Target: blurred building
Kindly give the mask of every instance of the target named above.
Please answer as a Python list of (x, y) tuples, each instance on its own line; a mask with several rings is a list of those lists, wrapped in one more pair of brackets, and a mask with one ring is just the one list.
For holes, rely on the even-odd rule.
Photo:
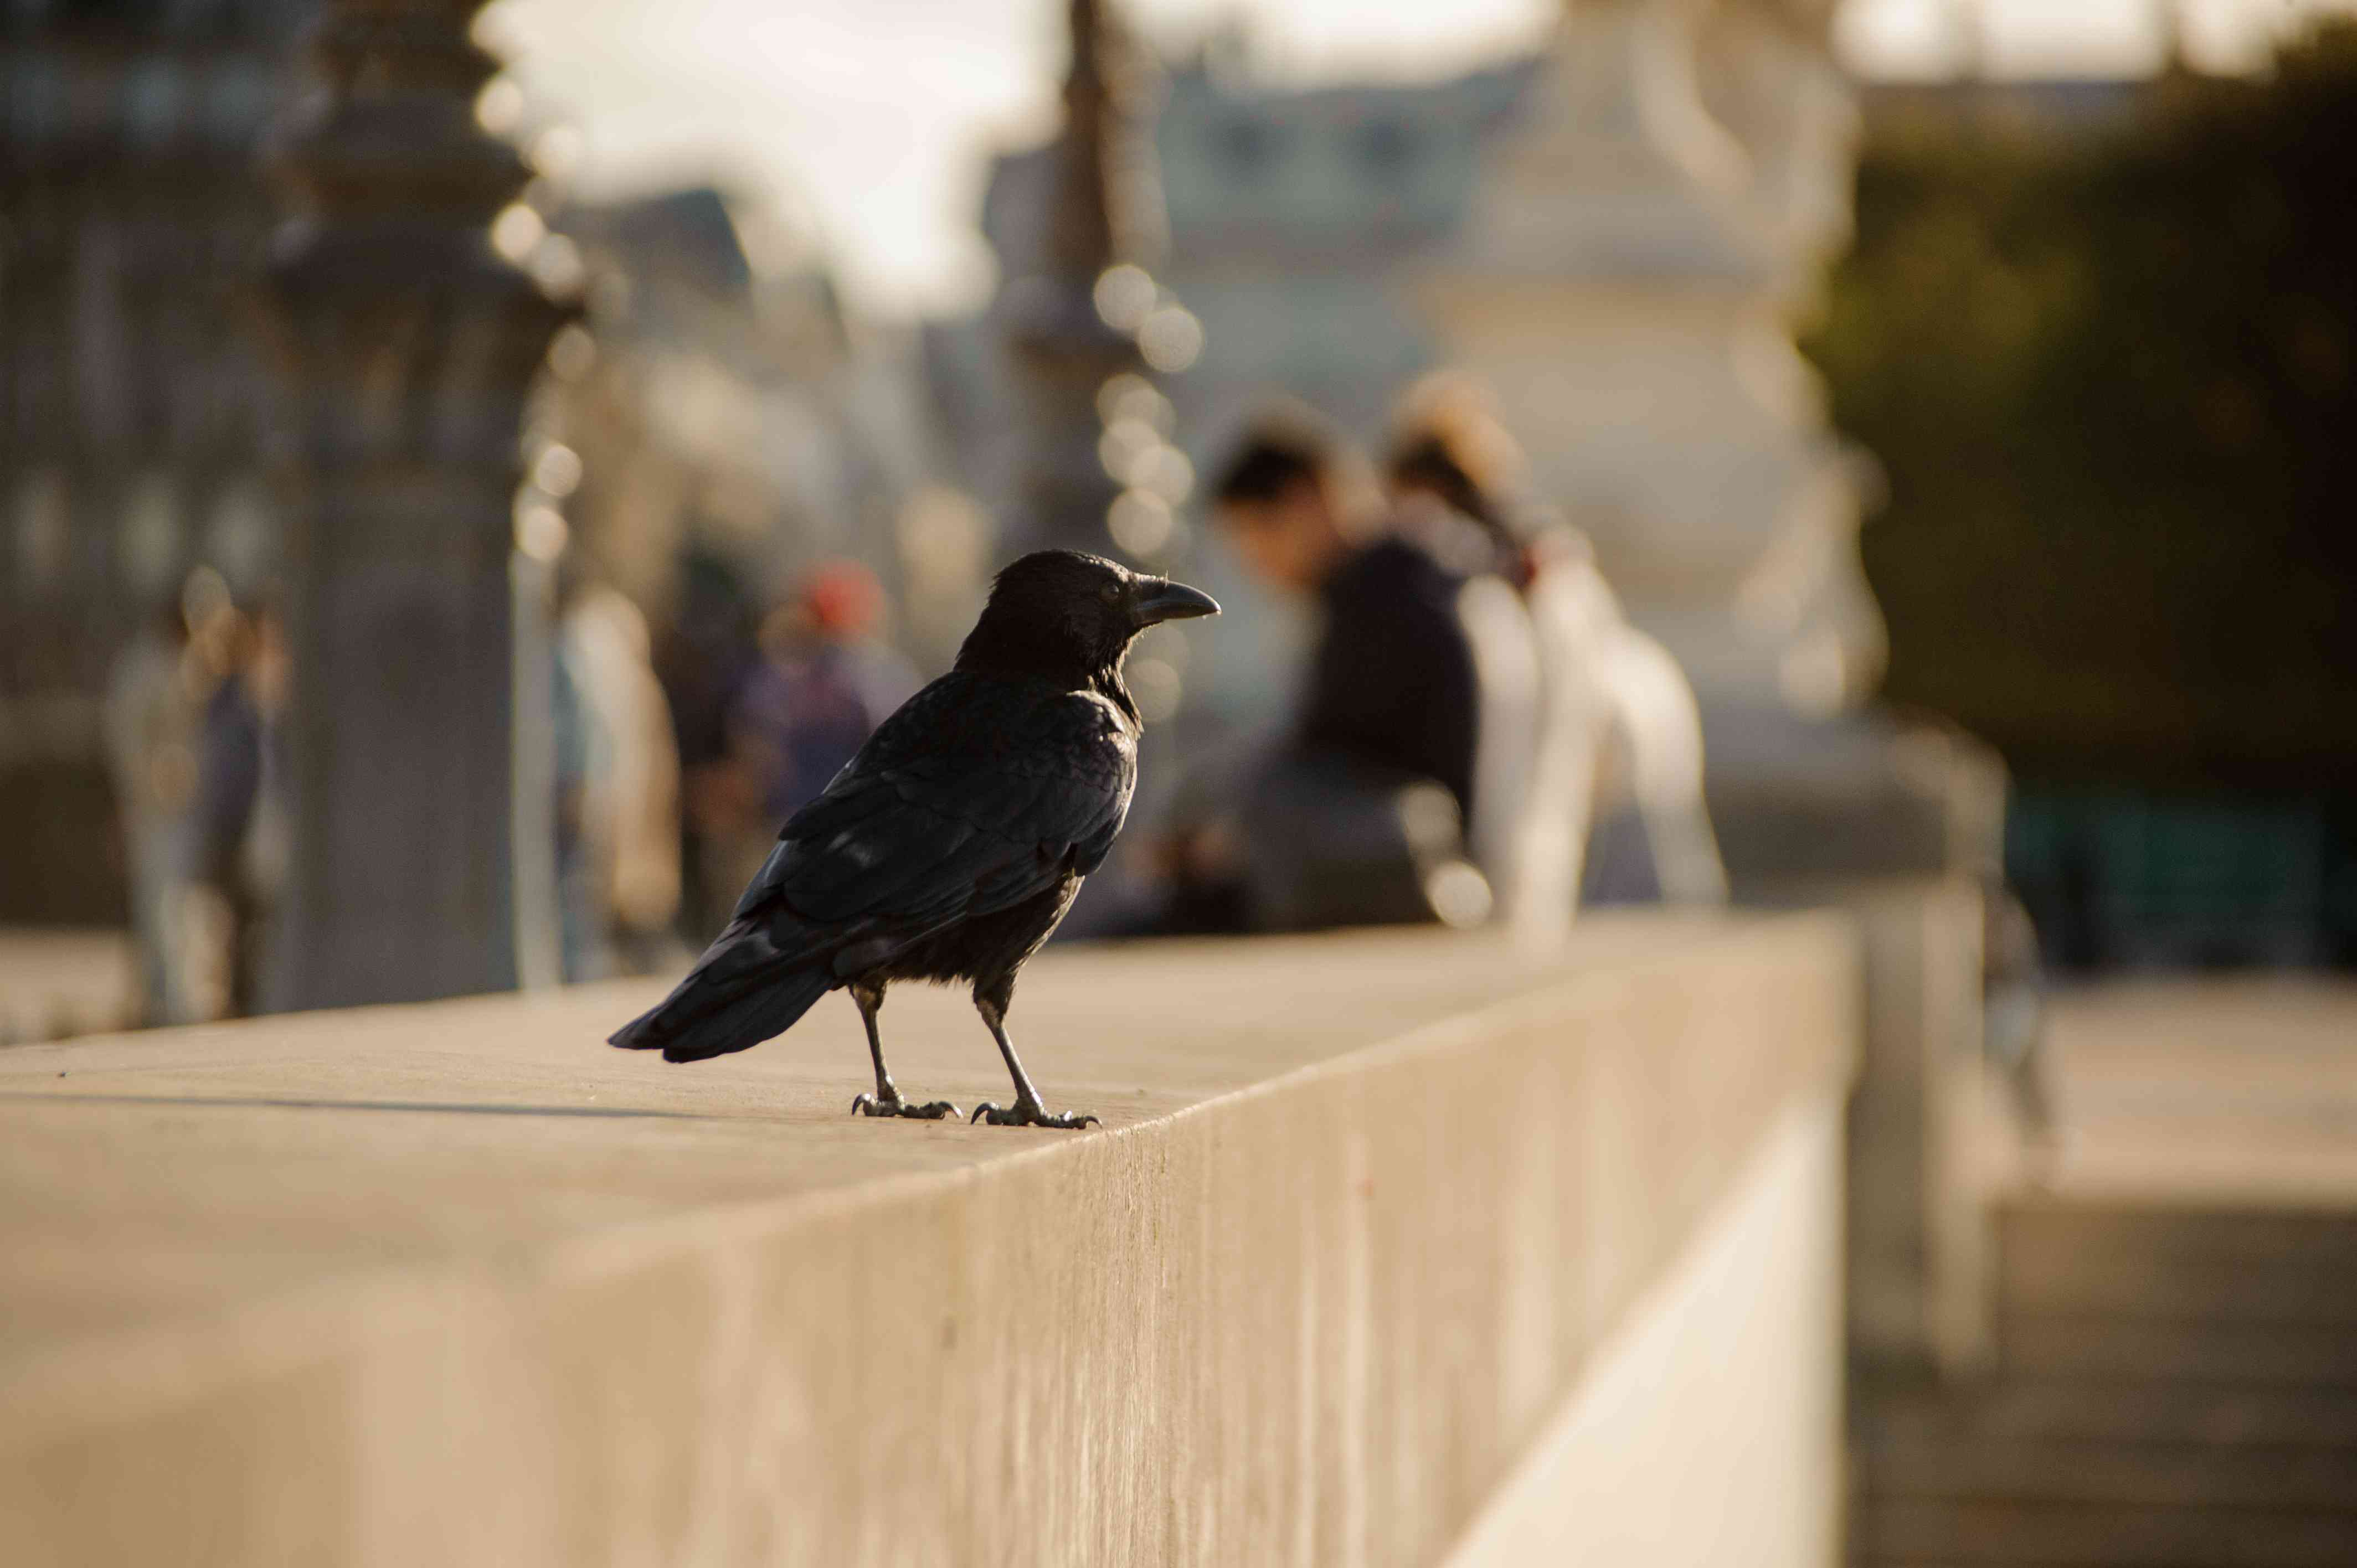
[[(1172, 68), (1155, 131), (1169, 243), (1159, 274), (1203, 323), (1200, 356), (1168, 383), (1190, 449), (1201, 456), (1272, 387), (1294, 392), (1364, 435), (1378, 432), (1397, 390), (1435, 363), (1437, 346), (1405, 288), (1405, 265), (1447, 239), (1465, 220), (1480, 139), (1511, 123), (1534, 69), (1526, 63), (1432, 84), (1357, 84), (1302, 91), (1256, 82), (1232, 38)], [(1005, 274), (1024, 276), (1040, 268), (1055, 168), (1051, 146), (997, 157), (986, 184), (980, 226)], [(935, 327), (936, 382), (964, 457), (994, 491), (1006, 481), (976, 386), (996, 374), (979, 320)]]
[(542, 425), (547, 436), (595, 459), (559, 465), (565, 514), (584, 565), (661, 616), (677, 607), (683, 560), (692, 555), (725, 564), (757, 603), (781, 598), (808, 563), (839, 555), (863, 560), (895, 586), (906, 586), (900, 529), (937, 466), (913, 342), (851, 315), (815, 245), (782, 218), (702, 187), (630, 202), (570, 207), (554, 216), (554, 229), (577, 242), (592, 279), (585, 335), (561, 352)]
[[(1870, 469), (1829, 428), (1815, 377), (1793, 349), (1787, 322), (1807, 307), (1824, 261), (1846, 242), (1857, 110), (1824, 44), (1825, 6), (1766, 3), (1690, 8), (1630, 0), (1577, 0), (1541, 57), (1436, 84), (1290, 89), (1253, 82), (1243, 46), (1223, 39), (1174, 74), (1157, 133), (1170, 225), (1169, 283), (1204, 323), (1201, 360), (1168, 381), (1182, 446), (1212, 461), (1251, 401), (1275, 388), (1300, 395), (1371, 437), (1409, 380), (1443, 360), (1461, 363), (1497, 387), (1544, 495), (1587, 532), (1636, 623), (1668, 643), (1696, 682), (1711, 733), (1714, 802), (1739, 883), (1828, 869), (1825, 846), (1838, 842), (1845, 869), (1945, 868), (1962, 853), (1994, 861), (2001, 786), (1986, 756), (1960, 737), (1925, 738), (1899, 767), (1881, 718), (1842, 719), (1875, 691), (1885, 635), (1855, 543)], [(1246, 722), (1283, 697), (1284, 616), (1221, 572), (1216, 558), (1203, 575), (1248, 610), (1213, 645), (1199, 685), (1226, 716)], [(974, 326), (940, 330), (934, 358), (979, 492), (1008, 497), (1008, 470), (978, 412), (993, 407), (987, 357), (959, 342)], [(1001, 157), (990, 177), (982, 227), (1010, 275), (1033, 263), (1048, 195), (1042, 153)]]
[(567, 544), (559, 576), (614, 584), (646, 612), (682, 774), (683, 928), (701, 939), (733, 904), (748, 869), (737, 863), (747, 843), (764, 845), (775, 828), (744, 775), (737, 699), (759, 660), (756, 630), (822, 559), (858, 560), (888, 586), (895, 611), (884, 631), (925, 669), (945, 667), (978, 604), (987, 565), (989, 522), (975, 504), (931, 479), (942, 468), (914, 339), (860, 320), (845, 306), (817, 245), (779, 212), (707, 187), (621, 203), (571, 206), (553, 215), (556, 231), (577, 244), (589, 282), (587, 323), (556, 348), (533, 425), (540, 453), (522, 505), (561, 509)]
[[(1070, 0), (1062, 124), (1054, 138), (1030, 156), (1026, 209), (1016, 214), (1000, 288), (988, 317), (1013, 397), (1003, 412), (1014, 480), (998, 511), (1003, 555), (1049, 548), (1098, 550), (1111, 541), (1135, 558), (1157, 564), (1170, 553), (1169, 507), (1182, 499), (1166, 442), (1168, 404), (1144, 375), (1193, 360), (1200, 328), (1148, 271), (1162, 264), (1166, 224), (1151, 135), (1160, 69), (1106, 0)], [(1192, 340), (1153, 348), (1174, 328)]]
[[(1200, 324), (1199, 351), (1158, 382), (1174, 417), (1169, 435), (1195, 470), (1215, 462), (1237, 425), (1272, 389), (1297, 394), (1368, 438), (1378, 435), (1396, 392), (1437, 361), (1437, 346), (1406, 290), (1406, 268), (1463, 222), (1481, 139), (1511, 122), (1533, 69), (1525, 63), (1432, 84), (1355, 84), (1304, 91), (1254, 81), (1243, 38), (1230, 34), (1169, 70), (1153, 137), (1168, 234), (1157, 275)], [(1021, 506), (1019, 442), (997, 412), (1017, 394), (992, 317), (976, 317), (927, 328), (928, 371), (942, 427), (969, 485), (1001, 517)], [(1288, 607), (1267, 598), (1215, 554), (1187, 568), (1240, 610), (1212, 636), (1189, 639), (1175, 628), (1158, 644), (1185, 643), (1189, 704), (1235, 725), (1267, 716), (1286, 691), (1268, 671), (1290, 667), (1298, 636)], [(1043, 267), (1057, 169), (1053, 145), (997, 157), (986, 183), (980, 225), (1006, 277), (1030, 276)], [(1175, 561), (1189, 545), (1186, 485), (1171, 493), (1177, 513), (1163, 554)]]
[[(511, 262), (561, 295), (587, 281), (587, 323), (560, 334), (544, 381), (524, 404), (519, 518), (528, 553), (571, 553), (563, 575), (612, 580), (658, 617), (680, 611), (683, 560), (722, 571), (755, 610), (785, 593), (802, 563), (834, 554), (867, 559), (917, 612), (900, 628), (920, 660), (945, 660), (977, 595), (985, 546), (975, 509), (940, 487), (913, 341), (852, 318), (808, 237), (703, 188), (611, 208), (573, 208), (546, 224), (517, 207), (504, 228), (468, 215), (483, 180), (536, 175), (526, 201), (551, 204), (565, 134), (531, 136), (528, 166), (477, 131), (465, 91), (438, 78), (390, 117), (411, 161), (368, 161), (368, 180), (313, 181), (348, 128), (376, 110), (342, 89), (310, 120), (291, 119), (297, 40), (321, 8), (304, 0), (27, 2), (8, 8), (0, 43), (0, 819), (41, 829), (0, 833), (0, 922), (119, 925), (128, 918), (124, 857), (109, 780), (102, 709), (119, 652), (168, 613), (193, 567), (210, 566), (242, 596), (280, 587), (302, 599), (324, 573), (363, 596), (401, 576), (382, 561), (335, 554), (371, 532), (342, 512), (303, 535), (335, 556), (305, 564), (288, 553), (306, 508), (402, 504), (380, 480), (425, 445), (436, 478), (487, 485), (465, 524), (395, 534), (479, 543), (503, 601), (518, 444), (476, 421), (425, 333), (378, 363), (410, 377), (423, 422), (386, 421), (336, 354), (345, 307), (450, 283), (434, 224), (447, 218), (478, 266), (433, 323), (479, 348), (470, 288)], [(299, 278), (271, 242), (283, 209), (265, 188), (260, 157), (275, 127), (279, 168), (317, 232), (348, 220), (430, 260), (378, 276), (368, 244), (345, 245)], [(309, 693), (315, 713), (366, 707), (372, 691), (329, 689)], [(290, 400), (264, 360), (271, 343), (306, 391)], [(486, 126), (500, 121), (500, 85), (472, 106)], [(460, 618), (479, 631), (505, 618), (477, 606)], [(436, 15), (424, 48), (465, 25)], [(461, 425), (489, 446), (449, 447)]]
[[(1158, 142), (1173, 232), (1169, 281), (1204, 319), (1203, 358), (1172, 390), (1189, 431), (1224, 436), (1270, 387), (1293, 392), (1364, 435), (1380, 433), (1396, 392), (1445, 352), (1406, 288), (1406, 269), (1462, 228), (1478, 182), (1480, 150), (1521, 113), (1536, 67), (1527, 61), (1430, 84), (1352, 84), (1304, 91), (1253, 82), (1239, 44), (1220, 42), (1174, 73)], [(1003, 166), (999, 178), (1014, 186), (1020, 171)]]
[(0, 834), (0, 921), (115, 923), (124, 917), (124, 871), (110, 813), (99, 714), (111, 662), (119, 648), (159, 613), (192, 566), (210, 564), (244, 591), (269, 573), (280, 504), (263, 468), (263, 441), (271, 393), (249, 332), (251, 290), (273, 215), (253, 165), (254, 146), (281, 99), (284, 65), (305, 0), (20, 0), (0, 26), (0, 820), (44, 829)]

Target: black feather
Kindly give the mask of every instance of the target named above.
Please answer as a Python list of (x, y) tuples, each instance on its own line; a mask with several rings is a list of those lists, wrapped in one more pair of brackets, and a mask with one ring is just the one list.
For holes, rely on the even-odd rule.
[(1017, 971), (1060, 921), (1083, 877), (1103, 861), (1125, 819), (1135, 781), (1139, 718), (1120, 674), (1123, 658), (1137, 630), (1135, 577), (1113, 563), (1068, 552), (1027, 555), (1003, 573), (953, 671), (920, 692), (885, 722), (825, 791), (785, 823), (778, 845), (745, 892), (728, 926), (668, 999), (612, 1036), (612, 1043), (686, 1061), (743, 1049), (786, 1029), (827, 991), (850, 983), (963, 979), (1003, 1010)]

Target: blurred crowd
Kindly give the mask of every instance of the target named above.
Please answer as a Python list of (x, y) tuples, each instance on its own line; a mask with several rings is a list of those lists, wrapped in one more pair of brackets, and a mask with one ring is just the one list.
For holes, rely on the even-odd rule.
[[(1267, 930), (1396, 920), (1559, 926), (1579, 903), (1722, 899), (1727, 886), (1702, 802), (1700, 733), (1693, 698), (1673, 660), (1625, 620), (1582, 539), (1528, 493), (1522, 456), (1473, 382), (1439, 375), (1411, 389), (1379, 462), (1309, 407), (1274, 402), (1230, 444), (1211, 498), (1220, 547), (1265, 586), (1309, 606), (1318, 632), (1288, 710), (1265, 732), (1220, 737), (1167, 763), (1177, 785), (1133, 826), (1118, 913), (1100, 934)], [(675, 968), (717, 928), (786, 818), (816, 795), (923, 677), (892, 642), (888, 594), (871, 569), (845, 558), (819, 561), (765, 608), (725, 561), (698, 555), (683, 563), (677, 601), (657, 623), (610, 585), (562, 579), (551, 634), (555, 916), (565, 980)], [(199, 569), (170, 608), (117, 657), (106, 710), (134, 897), (144, 1016), (154, 1022), (196, 1022), (253, 1011), (290, 850), (278, 730), (287, 686), (287, 639), (267, 593), (239, 602), (218, 574)]]
[(808, 571), (787, 600), (757, 617), (740, 583), (718, 561), (699, 556), (685, 572), (683, 607), (655, 649), (653, 666), (670, 703), (681, 783), (676, 894), (689, 941), (697, 948), (718, 929), (789, 815), (821, 792), (871, 731), (922, 683), (917, 667), (889, 641), (888, 596), (873, 571), (855, 561), (830, 559)]
[(219, 575), (207, 567), (191, 574), (179, 595), (118, 654), (105, 704), (106, 736), (130, 875), (141, 1013), (149, 1023), (202, 1021), (252, 1011), (268, 910), (287, 852), (274, 738), (285, 692), (286, 651), (274, 607), (265, 599), (240, 607)]
[[(757, 622), (727, 583), (706, 581), (659, 638), (632, 600), (600, 583), (570, 583), (561, 591), (551, 649), (556, 918), (564, 979), (576, 981), (673, 968), (716, 927), (786, 816), (820, 791), (880, 720), (919, 686), (916, 669), (883, 639), (886, 594), (872, 572), (853, 561), (828, 561), (809, 571), (791, 594)], [(131, 878), (139, 1016), (150, 1024), (209, 1021), (254, 1011), (290, 850), (280, 730), (287, 693), (287, 647), (276, 605), (266, 593), (239, 603), (218, 573), (199, 568), (170, 606), (116, 656), (106, 704), (108, 743)]]

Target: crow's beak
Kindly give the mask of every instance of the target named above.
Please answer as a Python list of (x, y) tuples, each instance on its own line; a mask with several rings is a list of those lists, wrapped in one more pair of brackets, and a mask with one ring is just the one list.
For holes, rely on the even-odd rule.
[(1161, 578), (1140, 577), (1131, 585), (1130, 616), (1140, 628), (1168, 620), (1219, 614), (1219, 606), (1211, 597), (1196, 589)]

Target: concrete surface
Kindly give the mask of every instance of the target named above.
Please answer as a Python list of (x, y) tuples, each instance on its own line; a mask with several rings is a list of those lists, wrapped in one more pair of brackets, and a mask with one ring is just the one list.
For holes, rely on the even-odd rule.
[(1793, 1106), (1753, 1154), (1734, 1194), (1596, 1350), (1577, 1386), (1448, 1560), (1448, 1568), (1496, 1568), (1497, 1564), (1666, 1568), (1790, 1568), (1838, 1562), (1843, 1434), (1841, 1200), (1844, 1147), (1838, 1105), (1830, 1099)]
[(2061, 990), (2049, 1004), (2063, 1143), (2054, 1161), (2023, 1163), (2024, 1180), (2072, 1197), (2178, 1200), (2212, 1205), (2310, 1204), (2340, 1212), (2357, 1207), (2357, 980), (2263, 974), (2116, 981)]
[[(268, 1020), (0, 1051), (0, 1526), (12, 1568), (123, 1563), (1421, 1563), (1440, 1556), (1576, 1385), (1587, 1355), (1728, 1197), (1780, 1116), (1839, 1094), (1856, 1046), (1857, 969), (1846, 927), (1828, 917), (1587, 920), (1559, 958), (1535, 961), (1484, 937), (1411, 932), (1054, 952), (1028, 973), (1011, 1023), (1050, 1105), (1096, 1110), (1107, 1127), (1083, 1134), (856, 1120), (844, 1114), (867, 1076), (854, 1009), (833, 999), (783, 1041), (720, 1062), (674, 1069), (598, 1043), (659, 988), (645, 983)], [(956, 994), (896, 991), (883, 1020), (903, 1091), (972, 1101), (1004, 1089), (989, 1040)]]

